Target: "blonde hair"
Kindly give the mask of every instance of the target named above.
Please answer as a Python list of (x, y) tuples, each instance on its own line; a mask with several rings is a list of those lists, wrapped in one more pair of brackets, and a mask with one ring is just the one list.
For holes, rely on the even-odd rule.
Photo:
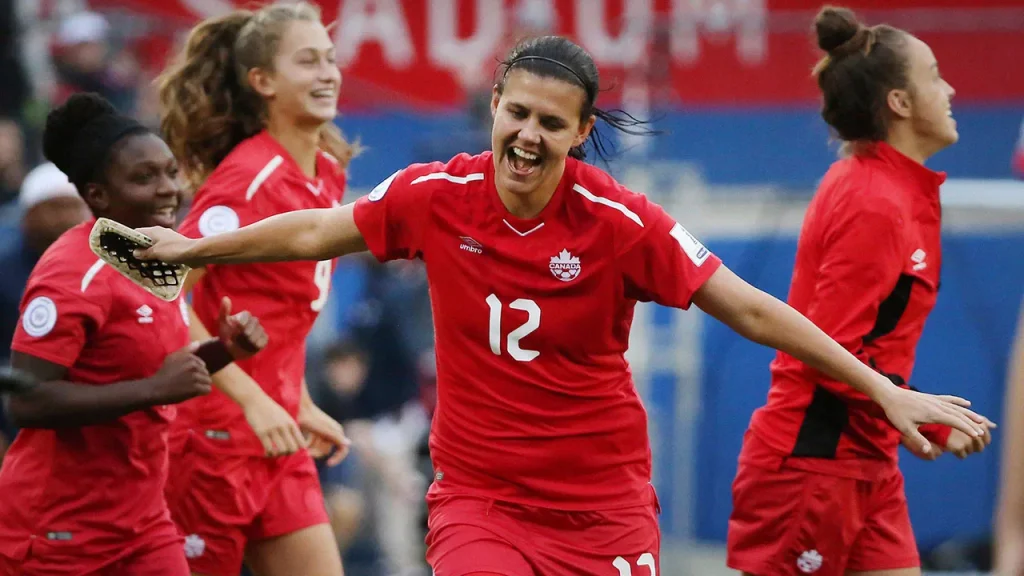
[[(306, 2), (272, 4), (255, 11), (239, 10), (224, 16), (205, 20), (190, 32), (183, 50), (174, 63), (157, 79), (162, 107), (161, 126), (165, 139), (191, 183), (198, 187), (236, 145), (263, 130), (267, 115), (266, 102), (247, 83), (248, 72), (254, 68), (272, 70), (274, 59), (287, 24), (294, 21), (322, 22), (319, 8)], [(359, 150), (358, 145), (347, 142), (335, 123), (326, 123), (320, 131), (320, 148), (335, 157), (344, 169)]]

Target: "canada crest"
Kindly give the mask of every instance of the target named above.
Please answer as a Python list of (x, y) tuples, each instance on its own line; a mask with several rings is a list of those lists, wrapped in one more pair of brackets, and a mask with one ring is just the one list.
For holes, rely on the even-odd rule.
[(567, 249), (563, 249), (560, 253), (550, 258), (549, 268), (552, 274), (558, 279), (564, 282), (568, 282), (573, 280), (579, 275), (581, 268), (579, 257), (573, 256)]

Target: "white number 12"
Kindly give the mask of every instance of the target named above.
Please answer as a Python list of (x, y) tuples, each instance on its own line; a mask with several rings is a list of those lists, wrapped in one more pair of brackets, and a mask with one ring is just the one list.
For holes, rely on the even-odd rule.
[[(649, 568), (651, 576), (657, 576), (654, 557), (651, 553), (645, 553), (640, 556), (636, 562), (638, 566), (645, 566)], [(632, 576), (632, 571), (630, 563), (625, 559), (620, 556), (613, 561), (613, 565), (618, 571), (620, 576)]]
[[(526, 322), (508, 334), (506, 347), (509, 355), (517, 361), (528, 362), (534, 359), (539, 355), (539, 351), (520, 348), (520, 340), (536, 330), (540, 325), (541, 310), (535, 301), (527, 299), (518, 299), (509, 304), (509, 308), (527, 312), (528, 317)], [(502, 304), (496, 295), (492, 294), (485, 299), (490, 309), (489, 320), (489, 342), (491, 350), (495, 355), (501, 355), (501, 326)]]

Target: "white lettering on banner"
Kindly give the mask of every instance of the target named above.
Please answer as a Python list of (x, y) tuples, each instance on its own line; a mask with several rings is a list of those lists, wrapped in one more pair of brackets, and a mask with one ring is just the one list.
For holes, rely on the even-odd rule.
[(700, 58), (702, 37), (711, 36), (710, 41), (720, 40), (730, 33), (734, 35), (740, 60), (748, 64), (759, 64), (765, 60), (767, 49), (767, 32), (766, 27), (767, 11), (766, 0), (672, 0), (673, 22), (671, 41), (671, 51), (674, 59), (685, 64), (695, 63)]
[(229, 13), (237, 7), (228, 0), (181, 0), (185, 7), (195, 13), (202, 19), (221, 16)]
[(349, 64), (355, 59), (364, 43), (375, 42), (381, 46), (384, 56), (392, 67), (399, 69), (407, 68), (414, 63), (415, 54), (407, 21), (399, 0), (345, 0), (341, 6), (338, 19), (338, 28), (335, 33), (337, 57), (342, 66)]
[(428, 23), (428, 39), (430, 59), (434, 64), (452, 70), (465, 82), (473, 82), (473, 76), (479, 74), (487, 60), (492, 60), (504, 35), (505, 11), (502, 0), (475, 0), (475, 20), (472, 35), (466, 38), (457, 37), (458, 11), (458, 0), (431, 0), (429, 4)]
[(624, 13), (620, 16), (625, 20), (619, 35), (613, 38), (610, 33), (606, 15), (606, 0), (576, 0), (576, 33), (581, 43), (592, 55), (599, 64), (609, 64), (627, 66), (634, 66), (641, 63), (647, 50), (653, 18), (651, 0), (629, 0), (624, 3)]

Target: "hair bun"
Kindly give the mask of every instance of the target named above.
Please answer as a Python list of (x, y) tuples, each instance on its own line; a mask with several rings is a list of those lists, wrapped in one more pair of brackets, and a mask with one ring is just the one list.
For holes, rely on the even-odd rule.
[(71, 174), (71, 153), (74, 143), (85, 126), (97, 118), (117, 114), (117, 110), (103, 97), (94, 93), (75, 93), (64, 104), (51, 111), (47, 117), (42, 144), (44, 156), (66, 174)]
[[(818, 46), (823, 50), (831, 54), (841, 50), (839, 48), (850, 48), (841, 52), (852, 52), (862, 47), (849, 45), (865, 28), (858, 20), (853, 12), (849, 9), (830, 6), (825, 6), (817, 14), (814, 25), (817, 37)], [(866, 34), (860, 35), (866, 40)]]

